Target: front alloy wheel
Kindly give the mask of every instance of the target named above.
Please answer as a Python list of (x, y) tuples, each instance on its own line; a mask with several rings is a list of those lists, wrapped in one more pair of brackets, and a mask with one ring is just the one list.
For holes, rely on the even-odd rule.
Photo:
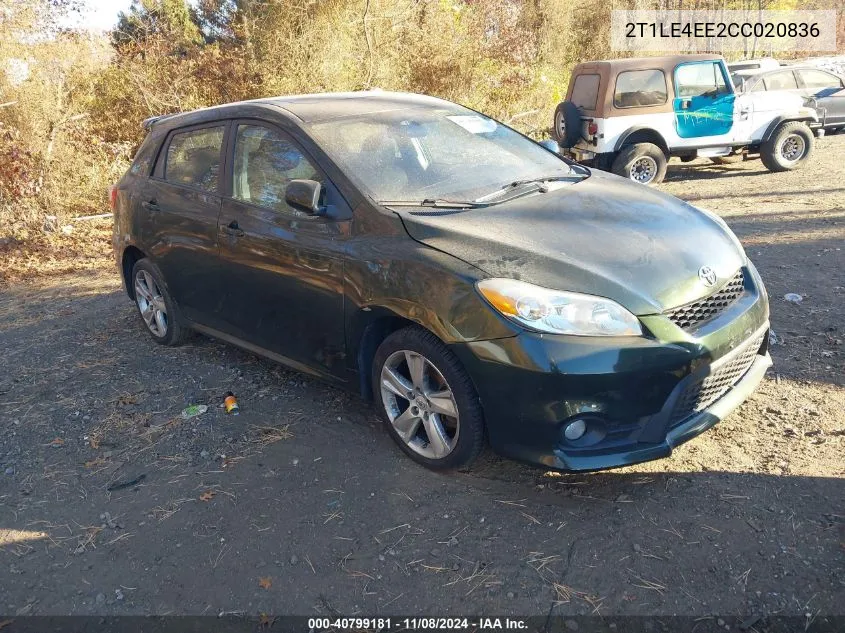
[(451, 453), (458, 440), (460, 428), (459, 414), (453, 393), (446, 380), (430, 360), (421, 354), (410, 350), (399, 350), (390, 355), (382, 367), (380, 391), (385, 411), (395, 431), (411, 450), (429, 459), (442, 459)]
[(373, 395), (389, 433), (404, 452), (417, 462), (429, 468), (439, 470), (467, 467), (476, 459), (484, 445), (484, 419), (478, 395), (468, 374), (452, 351), (432, 333), (418, 326), (410, 326), (392, 333), (386, 337), (376, 351), (372, 368)]
[(786, 163), (793, 163), (801, 159), (804, 155), (806, 151), (806, 145), (802, 136), (795, 134), (791, 134), (784, 139), (780, 146), (780, 153)]

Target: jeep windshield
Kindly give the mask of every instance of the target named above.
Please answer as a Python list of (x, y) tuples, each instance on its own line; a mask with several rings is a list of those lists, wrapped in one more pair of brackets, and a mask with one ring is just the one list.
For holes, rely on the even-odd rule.
[(509, 128), (489, 118), (463, 108), (411, 108), (396, 111), (368, 113), (364, 115), (314, 123), (308, 128), (324, 150), (335, 160), (348, 176), (375, 200), (385, 204), (428, 206), (432, 204), (468, 208), (502, 202), (515, 196), (545, 190), (544, 182), (570, 179), (581, 180), (585, 174), (574, 170), (561, 158)]

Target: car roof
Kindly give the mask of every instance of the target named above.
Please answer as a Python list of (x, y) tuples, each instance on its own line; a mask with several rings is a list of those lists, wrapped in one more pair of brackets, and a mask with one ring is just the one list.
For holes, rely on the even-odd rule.
[(780, 63), (777, 59), (770, 57), (764, 57), (762, 58), (756, 58), (740, 60), (736, 60), (728, 63), (728, 66), (750, 64), (758, 63), (757, 64), (774, 62), (780, 64)]
[(681, 63), (699, 61), (715, 61), (723, 59), (720, 55), (714, 54), (690, 54), (688, 55), (680, 55), (649, 57), (625, 58), (591, 61), (579, 63), (577, 68), (588, 67), (606, 67), (615, 71), (635, 69), (658, 68), (672, 68)]
[(841, 78), (842, 76), (835, 72), (827, 69), (809, 65), (788, 65), (770, 69), (763, 70), (749, 71), (744, 70), (735, 72), (734, 74), (743, 76), (747, 73), (754, 77), (768, 75), (784, 71), (798, 71), (811, 70), (820, 71), (830, 75), (836, 76)]
[(187, 112), (152, 117), (143, 121), (143, 127), (149, 130), (152, 126), (166, 122), (170, 125), (190, 125), (207, 121), (220, 117), (237, 116), (239, 112), (251, 106), (274, 107), (285, 111), (300, 121), (308, 123), (360, 116), (366, 114), (403, 110), (410, 108), (437, 108), (458, 106), (448, 101), (433, 97), (412, 93), (370, 90), (366, 91), (310, 94), (262, 98), (219, 105)]

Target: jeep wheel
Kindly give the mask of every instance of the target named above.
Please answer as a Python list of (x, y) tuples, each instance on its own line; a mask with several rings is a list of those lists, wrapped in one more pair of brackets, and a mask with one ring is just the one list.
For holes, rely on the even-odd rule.
[(806, 161), (814, 148), (814, 137), (808, 126), (802, 122), (793, 121), (783, 123), (778, 127), (769, 139), (763, 142), (760, 149), (760, 157), (766, 168), (774, 172), (788, 171), (796, 168)]
[(662, 182), (666, 174), (667, 168), (667, 158), (659, 147), (651, 143), (638, 143), (622, 149), (613, 162), (611, 171), (616, 174), (642, 184), (650, 185)]

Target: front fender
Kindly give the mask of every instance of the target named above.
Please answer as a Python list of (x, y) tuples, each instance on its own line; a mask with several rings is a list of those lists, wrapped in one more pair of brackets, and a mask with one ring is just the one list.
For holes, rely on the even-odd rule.
[(769, 140), (776, 130), (782, 123), (794, 121), (800, 121), (810, 123), (818, 123), (818, 117), (817, 112), (809, 108), (802, 108), (798, 110), (780, 115), (772, 120), (767, 127), (760, 141), (765, 141)]

